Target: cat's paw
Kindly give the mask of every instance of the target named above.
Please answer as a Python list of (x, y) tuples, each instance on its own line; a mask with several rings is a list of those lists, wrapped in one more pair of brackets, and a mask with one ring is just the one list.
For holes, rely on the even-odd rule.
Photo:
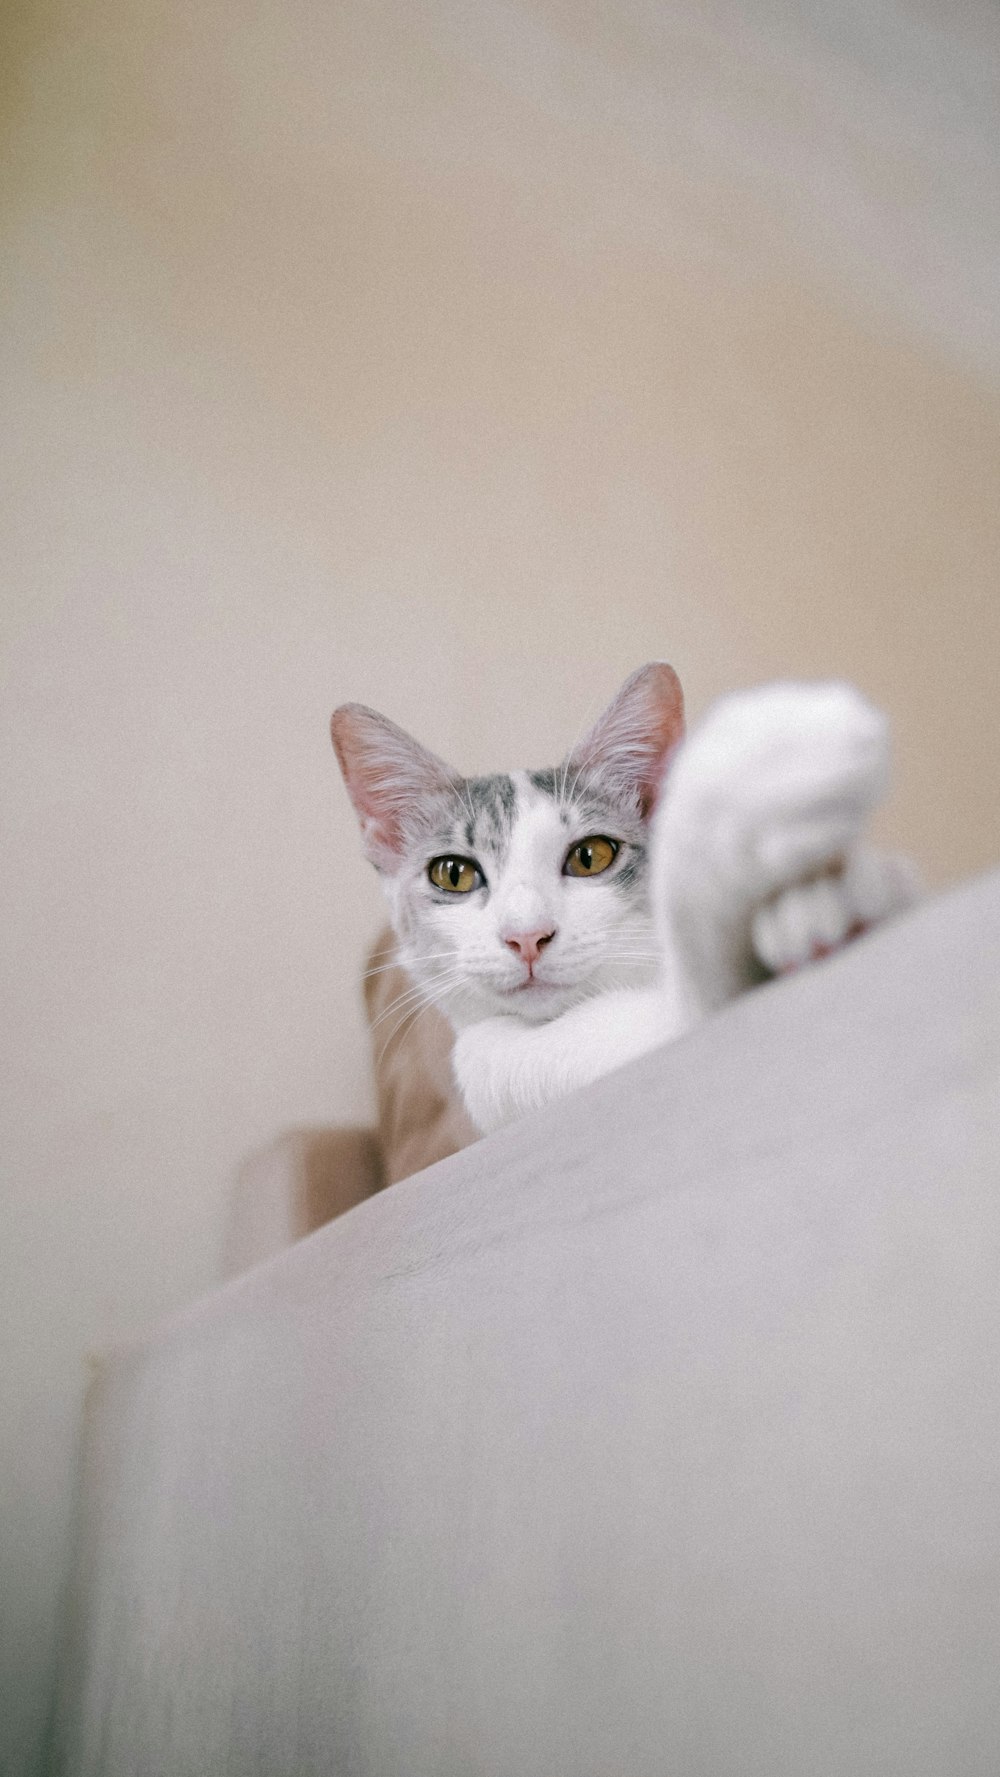
[(841, 866), (779, 891), (755, 910), (750, 928), (754, 955), (774, 974), (787, 973), (830, 954), (849, 940), (912, 905), (920, 896), (920, 881), (915, 865), (906, 857), (862, 847), (851, 853)]
[(681, 750), (664, 786), (658, 848), (668, 883), (690, 868), (699, 886), (710, 882), (753, 905), (788, 885), (837, 863), (856, 843), (865, 822), (885, 791), (888, 772), (889, 741), (886, 717), (850, 685), (778, 683), (727, 697), (717, 703)]
[(452, 1052), (452, 1071), (469, 1118), (481, 1134), (490, 1134), (502, 1127), (517, 1114), (512, 1098), (512, 1076), (517, 1055), (517, 1039), (524, 1031), (515, 1019), (499, 1016), (478, 1021), (460, 1030), (456, 1036)]

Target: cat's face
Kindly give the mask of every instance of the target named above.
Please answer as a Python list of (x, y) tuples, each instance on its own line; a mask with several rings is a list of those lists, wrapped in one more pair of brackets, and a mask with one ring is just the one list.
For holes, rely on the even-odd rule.
[(458, 1023), (504, 1011), (533, 1022), (554, 1016), (583, 994), (644, 979), (652, 959), (652, 937), (647, 907), (645, 825), (634, 809), (582, 784), (562, 790), (562, 773), (519, 773), (461, 781), (450, 798), (443, 800), (386, 884), (403, 963), (419, 981), (441, 991), (443, 1006)]
[(334, 744), (361, 823), (368, 854), (381, 873), (399, 943), (399, 957), (424, 991), (458, 1026), (502, 1012), (534, 1023), (552, 1018), (585, 996), (648, 979), (655, 965), (647, 891), (646, 830), (668, 753), (682, 735), (681, 689), (671, 669), (656, 663), (635, 673), (588, 735), (556, 770), (463, 779), (394, 725), (362, 706), (346, 705), (333, 717)]

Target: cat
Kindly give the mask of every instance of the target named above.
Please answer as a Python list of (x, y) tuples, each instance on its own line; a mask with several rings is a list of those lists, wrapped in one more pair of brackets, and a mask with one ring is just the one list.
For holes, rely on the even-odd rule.
[(408, 1007), (438, 1004), (454, 1027), (453, 1070), (471, 1120), (484, 1135), (672, 1039), (764, 977), (800, 967), (911, 904), (919, 889), (909, 860), (875, 850), (863, 839), (867, 819), (887, 787), (889, 737), (886, 717), (848, 683), (777, 683), (723, 697), (685, 739), (682, 688), (672, 667), (656, 661), (638, 669), (557, 769), (464, 778), (388, 719), (358, 703), (341, 706), (331, 720), (333, 742), (368, 855), (383, 880), (402, 963), (415, 983)]

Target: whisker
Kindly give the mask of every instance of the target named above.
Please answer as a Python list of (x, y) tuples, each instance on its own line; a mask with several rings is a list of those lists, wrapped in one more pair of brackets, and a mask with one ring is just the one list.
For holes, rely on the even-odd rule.
[(388, 1018), (403, 1008), (412, 1000), (420, 998), (425, 990), (422, 985), (413, 984), (393, 997), (371, 1022), (371, 1028), (376, 1028)]
[(474, 807), (472, 803), (468, 778), (462, 777), (457, 786), (461, 803), (469, 815), (470, 831), (474, 834), (476, 816)]
[(457, 969), (454, 973), (439, 977), (433, 983), (414, 982), (392, 1000), (372, 1022), (371, 1026), (373, 1030), (388, 1017), (399, 1010), (411, 1000), (418, 1000), (439, 983), (443, 986), (451, 985), (454, 980), (461, 978), (464, 972)]
[(386, 1035), (378, 1058), (380, 1062), (396, 1035), (410, 1020), (414, 1019), (440, 996), (425, 992), (405, 1009)]
[(389, 1033), (376, 1060), (376, 1066), (380, 1065), (391, 1044), (408, 1025), (412, 1029), (423, 1012), (438, 1004), (455, 985), (450, 979), (426, 992), (423, 1002), (409, 1008)]
[(393, 1015), (411, 1008), (413, 1004), (419, 1003), (431, 992), (436, 991), (439, 986), (443, 990), (456, 984), (459, 976), (441, 982), (432, 984), (424, 983), (417, 984), (395, 998), (372, 1022), (370, 1028), (374, 1031)]
[[(411, 967), (397, 956), (393, 956), (391, 960), (371, 967), (363, 971), (361, 976), (362, 980), (397, 967), (412, 975)], [(434, 953), (424, 953), (420, 959), (420, 963), (452, 959), (455, 955), (454, 949)]]

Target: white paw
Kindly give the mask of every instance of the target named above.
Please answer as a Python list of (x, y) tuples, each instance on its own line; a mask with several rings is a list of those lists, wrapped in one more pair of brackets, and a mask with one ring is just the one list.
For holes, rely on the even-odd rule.
[(517, 1036), (523, 1032), (512, 1018), (497, 1017), (481, 1020), (458, 1031), (452, 1051), (452, 1070), (468, 1116), (480, 1133), (489, 1134), (501, 1127), (514, 1116), (509, 1101), (509, 1077)]
[(778, 683), (728, 697), (716, 704), (679, 753), (664, 788), (658, 850), (667, 879), (674, 875), (670, 853), (676, 848), (680, 873), (693, 866), (695, 876), (754, 904), (781, 888), (838, 862), (854, 844), (887, 785), (889, 745), (887, 719), (854, 688), (842, 683), (802, 684)]
[(819, 875), (778, 892), (757, 909), (751, 923), (751, 941), (756, 956), (773, 974), (788, 972), (829, 954), (852, 938), (913, 904), (921, 893), (916, 867), (905, 857), (861, 847), (849, 855), (841, 869)]

